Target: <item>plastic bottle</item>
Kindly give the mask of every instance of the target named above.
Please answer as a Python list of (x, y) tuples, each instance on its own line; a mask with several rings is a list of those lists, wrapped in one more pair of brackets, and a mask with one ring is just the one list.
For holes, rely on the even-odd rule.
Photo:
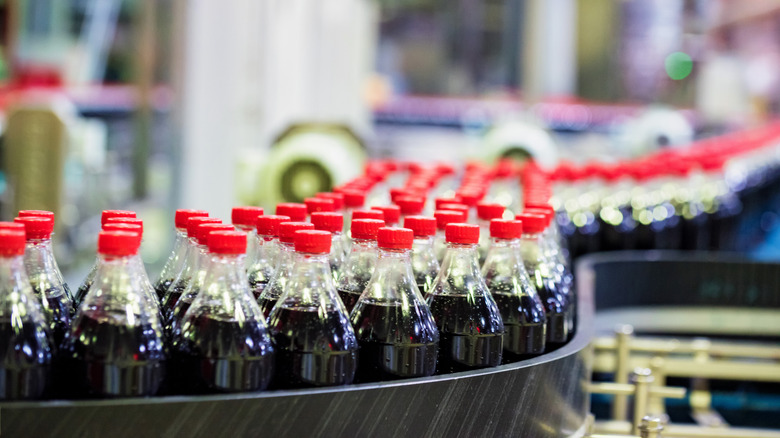
[(489, 228), (492, 239), (482, 271), (487, 286), (496, 302), (501, 314), (505, 329), (504, 342), (504, 362), (511, 362), (544, 353), (546, 342), (546, 316), (544, 306), (531, 281), (520, 256), (520, 240), (522, 233), (522, 222), (517, 220), (492, 219)]
[(399, 205), (388, 205), (386, 206), (372, 206), (371, 209), (381, 211), (383, 214), (383, 218), (385, 222), (386, 226), (391, 227), (396, 226), (399, 222), (401, 213)]
[(294, 238), (295, 232), (303, 230), (314, 230), (314, 225), (306, 222), (283, 222), (279, 224), (279, 235), (280, 249), (277, 261), (277, 268), (266, 286), (257, 301), (265, 317), (268, 318), (272, 309), (284, 292), (290, 280), (292, 272), (294, 257)]
[(119, 231), (101, 231), (98, 238), (98, 268), (92, 287), (78, 310), (65, 346), (69, 368), (67, 374), (76, 386), (76, 391), (98, 396), (129, 397), (155, 395), (163, 383), (165, 373), (164, 334), (157, 309), (151, 308), (145, 298), (140, 279), (132, 273), (132, 257), (137, 254), (141, 239), (139, 234)]
[[(39, 217), (50, 218), (52, 223), (52, 228), (55, 223), (54, 213), (50, 211), (40, 210), (20, 210), (17, 216), (21, 218), (26, 217)], [(75, 312), (75, 301), (74, 296), (68, 284), (64, 280), (62, 276), (61, 271), (54, 256), (53, 250), (51, 251), (52, 257), (53, 265), (61, 280), (64, 290), (68, 297), (74, 305), (73, 311)]]
[(208, 217), (208, 212), (202, 210), (184, 209), (180, 209), (175, 212), (174, 224), (175, 222), (175, 239), (172, 251), (163, 267), (157, 280), (153, 285), (156, 293), (159, 300), (161, 300), (176, 278), (183, 268), (188, 245), (187, 228), (187, 221), (192, 217)]
[(501, 219), (503, 216), (506, 209), (503, 205), (496, 203), (478, 203), (476, 207), (477, 212), (478, 224), (480, 228), (480, 241), (478, 249), (480, 267), (484, 264), (488, 249), (491, 243), (491, 239), (490, 224), (493, 219)]
[(275, 387), (333, 386), (352, 383), (357, 367), (358, 343), (344, 306), (337, 296), (329, 266), (328, 255), (330, 251), (331, 235), (326, 231), (306, 230), (295, 232), (295, 259), (292, 276), (283, 294), (269, 315), (269, 329), (274, 339), (277, 357)]
[(359, 363), (357, 378), (359, 382), (381, 381), (402, 378), (431, 376), (435, 373), (439, 338), (438, 329), (428, 307), (415, 283), (410, 255), (414, 238), (411, 229), (383, 227), (378, 230), (377, 240), (379, 249), (379, 255), (374, 273), (351, 313), (350, 318), (360, 346)]
[(54, 225), (52, 217), (29, 217), (16, 217), (15, 222), (23, 224), (26, 235), (26, 245), (24, 253), (24, 266), (33, 292), (41, 304), (41, 308), (46, 318), (48, 329), (53, 337), (53, 349), (58, 349), (70, 327), (71, 319), (74, 312), (74, 306), (67, 292), (67, 288), (54, 258), (51, 242), (51, 236)]
[(329, 261), (335, 283), (338, 279), (338, 274), (345, 260), (344, 240), (341, 232), (343, 228), (343, 214), (334, 212), (317, 212), (311, 214), (311, 221), (316, 230), (326, 231), (331, 233), (332, 239)]
[(350, 235), (350, 229), (352, 217), (352, 212), (357, 209), (361, 209), (364, 205), (366, 196), (364, 192), (355, 190), (342, 190), (341, 192), (344, 196), (344, 204), (345, 208), (344, 217), (344, 230), (343, 230), (345, 241)]
[(307, 207), (305, 204), (297, 203), (281, 203), (277, 204), (275, 214), (290, 217), (292, 222), (302, 222), (306, 220), (307, 212)]
[(246, 257), (244, 258), (247, 270), (249, 267), (249, 263), (256, 259), (256, 255), (259, 246), (257, 238), (256, 229), (257, 218), (265, 213), (262, 207), (250, 206), (242, 206), (240, 207), (234, 207), (231, 212), (231, 221), (237, 230), (245, 232), (248, 236)]
[(271, 381), (274, 368), (274, 348), (262, 313), (249, 290), (243, 259), (246, 253), (247, 235), (240, 231), (215, 231), (208, 234), (208, 251), (210, 256), (203, 286), (181, 321), (181, 331), (174, 335), (172, 345), (174, 358), (172, 372), (181, 373), (177, 376), (193, 392), (230, 392), (259, 391), (265, 389)]
[(436, 219), (431, 217), (423, 216), (407, 216), (404, 221), (404, 226), (414, 232), (414, 240), (412, 248), (411, 263), (417, 286), (421, 293), (427, 293), (440, 270), (440, 266), (433, 249), (433, 237), (436, 231)]
[(459, 223), (449, 223), (446, 228), (447, 250), (439, 273), (426, 297), (427, 302), (439, 329), (440, 337), (438, 368), (439, 374), (500, 365), (502, 360), (504, 325), (498, 308), (485, 283), (478, 265), (477, 247), (479, 240), (479, 226)]
[(348, 312), (352, 310), (374, 272), (377, 256), (376, 240), (378, 229), (384, 226), (384, 222), (377, 219), (354, 219), (351, 227), (353, 244), (351, 250), (338, 275), (339, 280), (336, 286), (340, 298)]
[(31, 288), (24, 265), (23, 256), (25, 249), (25, 230), (0, 229), (0, 373), (3, 377), (3, 383), (0, 387), (0, 400), (30, 400), (42, 397), (51, 381), (51, 364), (53, 358), (51, 340), (45, 329), (47, 325), (46, 319)]
[(442, 262), (447, 248), (445, 232), (446, 226), (451, 223), (462, 223), (466, 221), (466, 214), (460, 211), (448, 210), (435, 210), (434, 215), (437, 222), (437, 231), (433, 243), (434, 251), (440, 264)]
[(290, 221), (289, 216), (273, 215), (265, 215), (257, 218), (256, 226), (258, 243), (258, 250), (254, 259), (249, 264), (250, 266), (247, 272), (250, 289), (255, 299), (259, 298), (276, 269), (280, 251), (279, 240), (279, 224)]

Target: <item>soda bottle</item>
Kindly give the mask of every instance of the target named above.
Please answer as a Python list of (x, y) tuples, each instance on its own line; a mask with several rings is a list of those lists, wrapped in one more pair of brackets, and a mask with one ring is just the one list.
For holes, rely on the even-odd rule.
[(351, 313), (350, 319), (360, 346), (357, 380), (361, 382), (379, 381), (403, 378), (431, 376), (435, 373), (439, 336), (435, 321), (416, 284), (412, 270), (410, 254), (413, 242), (413, 230), (402, 228), (381, 227), (377, 235), (379, 253), (374, 273)]
[(305, 230), (313, 230), (315, 225), (305, 222), (283, 222), (279, 224), (279, 232), (280, 252), (276, 263), (277, 267), (268, 283), (261, 294), (257, 301), (265, 317), (268, 318), (273, 307), (282, 295), (290, 280), (292, 270), (294, 250), (294, 236), (296, 231)]
[[(87, 294), (94, 280), (99, 262), (99, 257), (97, 257), (81, 286), (78, 288), (73, 300), (76, 307), (78, 307)], [(134, 218), (136, 217), (136, 213), (132, 211), (122, 210), (103, 210), (101, 217), (101, 227), (107, 223), (108, 219), (115, 217), (121, 217)]]
[(425, 207), (425, 198), (420, 196), (402, 196), (397, 199), (395, 203), (399, 206), (401, 216), (399, 220), (399, 223), (405, 224), (406, 217), (411, 216), (417, 216), (422, 215)]
[(421, 216), (407, 216), (404, 221), (405, 228), (412, 229), (414, 236), (414, 241), (412, 247), (411, 263), (417, 286), (421, 293), (427, 293), (440, 270), (440, 266), (433, 249), (433, 237), (436, 231), (436, 219), (431, 217)]
[(371, 209), (381, 211), (383, 214), (383, 219), (385, 222), (386, 226), (391, 227), (395, 226), (399, 223), (400, 217), (400, 207), (397, 205), (389, 205), (385, 206), (372, 206)]
[(221, 224), (221, 220), (216, 218), (202, 217), (191, 217), (187, 223), (188, 247), (185, 256), (185, 260), (181, 271), (165, 294), (160, 304), (163, 315), (167, 315), (175, 305), (181, 295), (198, 271), (199, 266), (198, 262), (204, 248), (199, 247), (198, 236), (199, 225), (208, 223), (217, 224)]
[(477, 210), (478, 224), (480, 228), (480, 241), (478, 249), (480, 267), (484, 264), (488, 249), (491, 243), (491, 239), (492, 235), (490, 231), (490, 227), (492, 219), (501, 219), (505, 211), (505, 207), (503, 205), (496, 203), (486, 203), (482, 202), (477, 204), (476, 209)]
[(311, 221), (316, 230), (327, 231), (331, 233), (332, 239), (329, 261), (333, 277), (335, 283), (338, 279), (338, 273), (345, 260), (344, 242), (341, 232), (343, 228), (343, 217), (342, 213), (328, 212), (316, 212), (311, 214)]
[(290, 217), (292, 222), (303, 222), (306, 220), (307, 212), (307, 207), (305, 204), (297, 203), (281, 203), (277, 204), (275, 214), (277, 215), (286, 216)]
[(559, 291), (555, 281), (555, 275), (546, 258), (544, 252), (542, 237), (547, 221), (544, 215), (531, 213), (523, 213), (519, 217), (523, 224), (523, 231), (520, 248), (522, 260), (535, 288), (545, 307), (547, 322), (547, 350), (556, 348), (565, 343), (569, 336), (570, 309), (565, 298)]
[(365, 201), (365, 193), (361, 191), (344, 189), (340, 191), (344, 196), (344, 204), (345, 208), (344, 217), (344, 232), (345, 242), (350, 234), (350, 229), (352, 217), (352, 212), (357, 209), (361, 209), (364, 205)]
[(440, 335), (438, 366), (439, 374), (500, 365), (502, 360), (504, 325), (498, 308), (481, 274), (478, 264), (477, 248), (479, 240), (479, 226), (470, 224), (451, 223), (446, 226), (447, 250), (439, 273), (426, 297), (427, 302), (438, 327)]
[(333, 199), (312, 197), (313, 198), (305, 198), (304, 202), (307, 208), (307, 213), (310, 215), (316, 212), (335, 212), (335, 204)]
[(274, 365), (274, 348), (262, 313), (249, 290), (244, 263), (247, 235), (240, 231), (212, 231), (207, 236), (210, 259), (202, 288), (182, 319), (180, 332), (174, 334), (172, 345), (173, 363), (172, 373), (177, 373), (182, 383), (195, 392), (228, 392), (259, 391), (265, 389), (272, 380)]
[(269, 315), (269, 328), (275, 343), (277, 356), (275, 386), (280, 387), (325, 386), (349, 384), (353, 381), (357, 367), (358, 343), (344, 307), (336, 293), (330, 270), (328, 258), (332, 237), (327, 231), (305, 230), (294, 233), (295, 251), (293, 273), (283, 294)]
[(247, 253), (245, 258), (246, 268), (249, 269), (249, 262), (255, 260), (259, 246), (256, 231), (257, 218), (265, 213), (262, 207), (243, 206), (239, 207), (234, 207), (231, 212), (231, 221), (235, 228), (248, 234), (247, 249)]
[[(53, 227), (55, 223), (54, 213), (50, 211), (38, 210), (20, 210), (17, 217), (39, 217), (50, 218)], [(62, 286), (66, 294), (74, 305), (73, 312), (75, 312), (75, 301), (74, 296), (70, 289), (68, 284), (64, 280), (62, 276), (61, 271), (54, 256), (53, 250), (52, 249), (51, 254), (54, 268), (62, 283)]]
[(74, 306), (66, 291), (66, 286), (53, 255), (51, 239), (54, 224), (51, 217), (29, 217), (16, 217), (15, 222), (23, 225), (26, 235), (26, 245), (24, 253), (24, 266), (33, 292), (41, 304), (48, 328), (53, 337), (53, 350), (58, 349), (70, 327), (71, 319), (74, 312)]
[(250, 262), (250, 267), (247, 271), (250, 290), (251, 290), (255, 299), (258, 299), (275, 271), (280, 249), (278, 237), (279, 237), (279, 224), (290, 221), (289, 216), (271, 215), (265, 215), (257, 218), (256, 224), (258, 243), (258, 250), (256, 254), (255, 259)]
[(451, 223), (461, 223), (466, 221), (466, 215), (464, 212), (451, 210), (435, 210), (434, 215), (437, 222), (437, 232), (434, 238), (433, 244), (434, 252), (440, 264), (442, 262), (447, 248), (445, 232), (446, 226)]
[(520, 240), (522, 233), (522, 222), (517, 220), (492, 219), (489, 228), (492, 240), (482, 271), (486, 284), (497, 304), (506, 330), (504, 337), (504, 361), (509, 362), (544, 353), (546, 340), (546, 318), (544, 306), (531, 281), (520, 256)]
[(187, 221), (192, 217), (208, 217), (208, 212), (202, 210), (180, 209), (175, 211), (175, 239), (173, 249), (161, 271), (160, 275), (154, 285), (158, 300), (162, 300), (165, 294), (183, 268), (188, 245), (187, 226)]
[(53, 359), (51, 341), (46, 331), (47, 324), (46, 319), (33, 292), (24, 266), (23, 255), (25, 251), (25, 230), (2, 228), (0, 232), (0, 377), (0, 399), (5, 400), (38, 399), (43, 395), (50, 383), (51, 364)]
[(67, 374), (76, 385), (76, 391), (98, 396), (130, 397), (155, 395), (162, 385), (165, 374), (164, 334), (157, 309), (151, 308), (145, 298), (140, 279), (132, 273), (132, 257), (137, 254), (141, 241), (140, 234), (120, 231), (101, 231), (98, 237), (98, 268), (92, 287), (79, 308), (64, 346), (69, 367)]
[(339, 280), (337, 286), (338, 294), (348, 312), (352, 310), (374, 272), (377, 256), (376, 238), (378, 229), (384, 226), (384, 222), (377, 219), (354, 219), (351, 227), (353, 244), (351, 250), (338, 275)]

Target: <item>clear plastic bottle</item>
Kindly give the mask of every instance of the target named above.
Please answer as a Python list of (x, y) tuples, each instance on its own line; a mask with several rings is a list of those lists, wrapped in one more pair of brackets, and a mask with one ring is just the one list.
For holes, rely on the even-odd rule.
[(343, 265), (342, 269), (338, 275), (339, 280), (336, 286), (340, 298), (348, 312), (352, 310), (374, 272), (377, 256), (376, 240), (378, 229), (384, 226), (384, 222), (377, 219), (354, 219), (351, 227), (353, 243), (351, 251)]
[(250, 206), (241, 206), (239, 207), (234, 207), (231, 212), (231, 221), (235, 228), (248, 234), (247, 249), (246, 257), (244, 258), (246, 265), (249, 270), (250, 262), (256, 259), (256, 254), (259, 248), (259, 243), (257, 238), (256, 229), (257, 218), (265, 213), (262, 207)]
[(23, 256), (25, 249), (25, 231), (4, 228), (0, 230), (0, 374), (4, 379), (4, 384), (0, 386), (0, 400), (30, 400), (42, 397), (51, 381), (51, 366), (53, 358), (51, 340), (45, 329), (47, 325), (46, 319), (32, 290), (24, 265)]
[(451, 223), (462, 223), (466, 221), (466, 214), (460, 211), (450, 210), (435, 210), (434, 215), (437, 222), (437, 231), (433, 242), (434, 252), (440, 264), (442, 262), (447, 248), (445, 232), (446, 226)]
[(148, 396), (156, 394), (162, 385), (165, 375), (164, 333), (157, 309), (150, 307), (145, 297), (140, 278), (132, 273), (133, 256), (137, 254), (141, 237), (136, 233), (117, 231), (101, 231), (98, 238), (99, 259), (97, 273), (89, 293), (79, 308), (64, 347), (67, 357), (68, 371), (63, 374), (71, 378), (77, 393), (85, 392), (90, 395), (119, 397)]
[(166, 292), (171, 286), (182, 269), (186, 256), (186, 250), (188, 246), (187, 227), (187, 221), (192, 217), (208, 217), (209, 213), (203, 210), (184, 209), (180, 209), (175, 211), (175, 239), (172, 251), (163, 267), (157, 280), (153, 285), (159, 301), (162, 300)]
[(316, 230), (326, 231), (330, 232), (332, 236), (332, 240), (329, 260), (333, 277), (335, 283), (338, 279), (338, 274), (345, 260), (344, 241), (341, 232), (343, 228), (343, 214), (334, 212), (316, 212), (311, 214), (311, 221)]
[(277, 203), (275, 214), (290, 217), (292, 222), (305, 222), (307, 215), (307, 207), (305, 204), (297, 203)]
[(478, 224), (480, 228), (480, 241), (478, 249), (480, 267), (484, 264), (488, 249), (491, 243), (490, 223), (494, 219), (501, 219), (503, 216), (506, 209), (502, 204), (494, 203), (478, 203), (476, 207), (477, 212)]
[[(41, 217), (50, 218), (53, 226), (56, 222), (55, 221), (54, 213), (50, 211), (40, 210), (20, 210), (17, 216), (20, 217)], [(73, 311), (75, 314), (75, 299), (73, 294), (68, 284), (63, 279), (62, 282), (65, 292), (71, 301), (74, 305)], [(52, 257), (55, 269), (60, 274), (60, 278), (62, 278), (61, 271), (54, 256), (52, 250)]]
[(247, 235), (240, 231), (212, 231), (207, 236), (210, 259), (202, 288), (181, 321), (181, 331), (174, 335), (172, 343), (173, 357), (172, 370), (188, 390), (196, 392), (238, 392), (263, 390), (270, 384), (274, 369), (274, 348), (262, 313), (249, 290), (243, 259), (246, 253)]
[(278, 258), (276, 262), (277, 268), (266, 286), (257, 301), (265, 317), (268, 318), (272, 309), (284, 292), (290, 280), (292, 272), (294, 257), (294, 238), (295, 232), (305, 230), (314, 230), (314, 225), (307, 222), (284, 222), (279, 224), (279, 235), (280, 249)]
[(358, 343), (345, 308), (338, 297), (333, 282), (328, 259), (331, 241), (331, 233), (315, 230), (305, 230), (295, 232), (295, 260), (292, 275), (283, 295), (274, 307), (268, 319), (269, 330), (273, 336), (277, 352), (275, 387), (301, 387), (342, 385), (352, 383), (357, 367)]
[(546, 315), (544, 306), (532, 283), (520, 256), (520, 240), (522, 233), (522, 221), (516, 220), (492, 219), (489, 228), (492, 239), (482, 271), (486, 284), (497, 304), (500, 311), (506, 332), (504, 336), (504, 362), (511, 362), (544, 353), (546, 342)]
[(427, 293), (440, 270), (440, 266), (433, 249), (433, 237), (436, 231), (436, 219), (431, 217), (423, 216), (407, 216), (404, 221), (404, 226), (414, 232), (414, 240), (412, 248), (411, 263), (417, 286), (421, 293)]
[[(97, 273), (97, 269), (99, 261), (99, 256), (95, 261), (84, 280), (78, 289), (73, 299), (75, 306), (79, 306), (84, 299), (92, 284)], [(107, 223), (108, 219), (116, 217), (136, 218), (136, 212), (125, 210), (103, 210), (101, 217), (101, 227)]]
[(377, 237), (379, 255), (374, 273), (351, 313), (350, 318), (360, 346), (357, 380), (361, 382), (379, 381), (403, 378), (431, 376), (435, 373), (439, 338), (438, 329), (429, 309), (416, 284), (412, 269), (410, 255), (414, 238), (411, 229), (383, 227), (379, 229)]
[(544, 304), (547, 318), (547, 349), (557, 348), (565, 343), (569, 336), (570, 330), (570, 308), (566, 299), (560, 292), (556, 284), (554, 271), (545, 256), (544, 249), (543, 234), (547, 221), (545, 215), (530, 213), (523, 213), (518, 218), (523, 221), (523, 232), (520, 249), (522, 259), (539, 296)]
[(427, 302), (439, 329), (440, 337), (438, 368), (438, 373), (447, 373), (500, 365), (502, 360), (504, 327), (500, 312), (483, 278), (478, 265), (477, 247), (479, 240), (479, 226), (470, 224), (451, 223), (446, 226), (447, 251), (439, 273), (426, 297)]
[(49, 217), (16, 217), (15, 222), (23, 225), (26, 233), (26, 245), (24, 255), (24, 264), (33, 292), (41, 304), (48, 328), (53, 337), (53, 349), (58, 349), (70, 328), (71, 318), (74, 312), (74, 306), (67, 292), (67, 288), (54, 258), (51, 239), (54, 225), (53, 219)]
[(383, 214), (383, 219), (387, 227), (392, 227), (396, 226), (399, 222), (401, 213), (399, 205), (389, 205), (385, 206), (372, 206), (371, 209), (381, 211)]
[(280, 251), (279, 236), (279, 225), (283, 222), (288, 222), (291, 220), (288, 216), (274, 215), (264, 215), (257, 218), (256, 226), (258, 243), (258, 250), (254, 259), (249, 264), (250, 266), (247, 272), (250, 289), (256, 299), (258, 299), (271, 278), (276, 269)]

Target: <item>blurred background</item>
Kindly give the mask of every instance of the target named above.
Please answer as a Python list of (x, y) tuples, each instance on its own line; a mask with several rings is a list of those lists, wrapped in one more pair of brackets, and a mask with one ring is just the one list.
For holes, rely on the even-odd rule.
[[(459, 163), (474, 159), (492, 162), (502, 157), (533, 158), (540, 167), (551, 169), (561, 160), (577, 163), (632, 158), (665, 148), (685, 147), (692, 141), (762, 125), (780, 110), (780, 0), (450, 0), (226, 0), (221, 2), (174, 0), (0, 0), (0, 214), (7, 221), (20, 209), (47, 209), (58, 214), (57, 257), (71, 283), (78, 284), (93, 258), (100, 211), (109, 208), (135, 209), (146, 224), (144, 255), (152, 277), (171, 248), (174, 208), (202, 208), (224, 219), (235, 204), (270, 206), (283, 200), (297, 201), (361, 175), (366, 159), (386, 157)], [(771, 237), (777, 216), (769, 212), (758, 222), (768, 236), (747, 249), (775, 258)]]

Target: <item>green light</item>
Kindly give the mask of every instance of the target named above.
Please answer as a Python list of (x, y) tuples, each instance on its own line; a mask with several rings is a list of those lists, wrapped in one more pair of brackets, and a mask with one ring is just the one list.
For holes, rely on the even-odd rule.
[(693, 66), (692, 58), (688, 54), (681, 52), (674, 52), (667, 56), (665, 60), (665, 68), (669, 77), (674, 80), (681, 80), (687, 77), (691, 73)]

